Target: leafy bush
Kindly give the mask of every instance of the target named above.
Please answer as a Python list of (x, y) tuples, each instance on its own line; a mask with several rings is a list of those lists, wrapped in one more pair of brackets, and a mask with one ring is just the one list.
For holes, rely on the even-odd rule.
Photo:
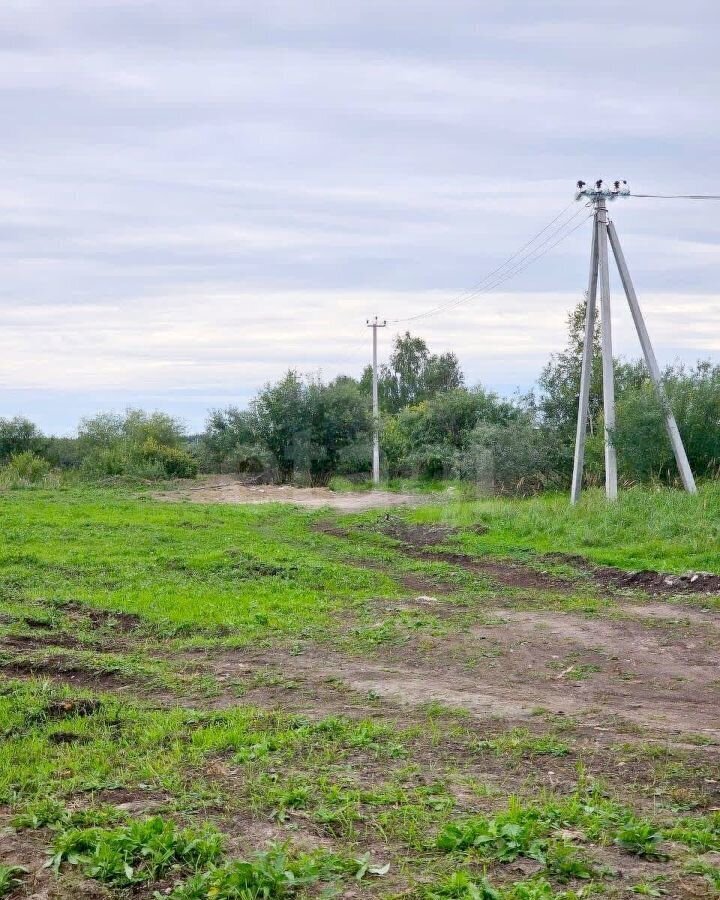
[(126, 473), (128, 466), (128, 459), (126, 451), (120, 446), (100, 447), (92, 449), (83, 459), (81, 465), (81, 470), (83, 474), (91, 478), (100, 478), (118, 476)]
[(32, 451), (26, 451), (12, 456), (6, 468), (20, 478), (32, 483), (36, 483), (43, 479), (50, 471), (50, 466), (47, 461), (37, 456)]
[(525, 418), (501, 424), (479, 423), (469, 436), (466, 448), (456, 454), (453, 460), (453, 474), (462, 479), (475, 481), (503, 493), (527, 494), (562, 484), (566, 465), (565, 455), (568, 451), (563, 449), (556, 432), (536, 426), (529, 419)]
[(46, 483), (50, 472), (50, 464), (30, 451), (25, 451), (11, 457), (9, 461), (0, 471), (0, 487), (15, 489), (37, 485)]
[(166, 476), (177, 478), (194, 478), (197, 474), (198, 468), (196, 460), (186, 451), (174, 447), (161, 445), (153, 438), (148, 438), (143, 444), (140, 450), (140, 454), (143, 459), (152, 463), (157, 463), (162, 469)]
[(123, 413), (100, 413), (92, 417), (82, 419), (78, 431), (78, 441), (84, 454), (94, 450), (111, 448), (121, 446), (140, 448), (147, 440), (155, 440), (160, 446), (180, 447), (184, 439), (184, 428), (181, 422), (164, 413), (159, 412), (147, 413), (141, 410), (129, 408)]
[(147, 414), (138, 410), (128, 410), (123, 414), (103, 413), (81, 422), (78, 440), (78, 451), (82, 459), (81, 472), (91, 478), (126, 476), (148, 479), (177, 478), (193, 478), (197, 474), (198, 466), (196, 459), (180, 446), (183, 438), (182, 424), (162, 413)]

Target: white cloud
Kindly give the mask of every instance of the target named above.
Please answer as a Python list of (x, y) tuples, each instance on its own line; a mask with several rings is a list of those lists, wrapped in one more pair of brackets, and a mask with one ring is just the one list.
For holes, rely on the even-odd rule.
[[(78, 411), (119, 396), (154, 405), (183, 393), (188, 416), (199, 422), (210, 397), (244, 396), (291, 364), (330, 375), (347, 366), (360, 367), (366, 355), (365, 315), (408, 315), (457, 295), (495, 268), (570, 201), (575, 178), (627, 177), (636, 191), (682, 193), (709, 190), (714, 183), (720, 126), (713, 113), (720, 81), (714, 40), (720, 13), (710, 0), (690, 0), (682, 9), (666, 0), (588, 7), (566, 0), (546, 4), (419, 0), (321, 0), (317, 2), (226, 0), (53, 0), (7, 0), (0, 9), (0, 103), (6, 127), (0, 171), (0, 383), (0, 416), (63, 394), (51, 421), (71, 426)], [(717, 292), (720, 284), (720, 226), (710, 205), (633, 200), (612, 209), (662, 359), (718, 352)], [(412, 325), (437, 349), (456, 349), (471, 378), (502, 386), (529, 385), (550, 351), (563, 345), (565, 313), (586, 286), (588, 235), (582, 229), (503, 288), (452, 314)], [(620, 352), (636, 351), (618, 293), (616, 337)]]

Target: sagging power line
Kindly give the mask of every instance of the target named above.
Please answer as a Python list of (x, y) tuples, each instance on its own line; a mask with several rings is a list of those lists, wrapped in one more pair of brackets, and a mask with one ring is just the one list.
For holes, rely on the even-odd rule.
[(575, 232), (592, 214), (587, 216), (573, 227), (569, 228), (584, 210), (576, 211), (537, 243), (538, 239), (571, 207), (571, 203), (534, 236), (500, 265), (485, 276), (476, 286), (437, 306), (414, 315), (392, 319), (389, 323), (394, 324), (420, 320), (451, 310), (495, 289), (522, 272)]
[[(415, 321), (448, 311), (498, 287), (536, 262), (592, 218), (591, 268), (587, 304), (571, 501), (575, 503), (579, 499), (583, 475), (585, 440), (588, 413), (598, 277), (601, 283), (601, 336), (605, 441), (606, 493), (609, 500), (617, 497), (617, 461), (612, 439), (615, 426), (614, 369), (612, 350), (608, 241), (611, 246), (651, 379), (664, 412), (665, 425), (684, 487), (689, 493), (696, 493), (697, 489), (680, 433), (664, 388), (659, 368), (615, 227), (607, 214), (607, 201), (630, 197), (663, 199), (720, 200), (720, 195), (672, 195), (632, 194), (626, 180), (615, 180), (609, 188), (600, 178), (590, 188), (585, 181), (577, 181), (575, 201), (587, 199), (585, 206), (569, 217), (564, 217), (573, 204), (569, 204), (528, 241), (471, 289), (444, 303), (416, 315), (390, 320), (390, 324)], [(373, 329), (373, 483), (379, 484), (379, 411), (377, 401), (377, 328), (389, 324), (385, 319), (380, 323), (377, 316), (366, 324)], [(594, 210), (571, 227), (588, 205)], [(562, 218), (561, 225), (546, 234)]]

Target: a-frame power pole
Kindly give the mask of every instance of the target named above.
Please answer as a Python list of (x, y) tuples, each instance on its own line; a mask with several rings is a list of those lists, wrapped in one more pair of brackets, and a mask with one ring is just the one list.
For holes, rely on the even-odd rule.
[(615, 426), (615, 405), (608, 253), (608, 241), (614, 256), (650, 376), (663, 409), (666, 428), (684, 488), (691, 493), (696, 493), (697, 489), (675, 418), (664, 388), (659, 368), (615, 227), (608, 217), (607, 200), (630, 195), (625, 182), (614, 182), (614, 189), (607, 190), (600, 180), (591, 188), (578, 181), (576, 199), (587, 198), (594, 208), (590, 271), (585, 324), (576, 440), (571, 495), (572, 504), (579, 500), (582, 486), (586, 432), (588, 419), (590, 385), (592, 377), (593, 339), (596, 316), (598, 279), (601, 287), (601, 336), (606, 492), (607, 499), (614, 500), (617, 496), (617, 462), (613, 438)]

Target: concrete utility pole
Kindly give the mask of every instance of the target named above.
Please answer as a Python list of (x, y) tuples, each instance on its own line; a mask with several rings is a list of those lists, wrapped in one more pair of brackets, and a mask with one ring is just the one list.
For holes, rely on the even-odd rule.
[(597, 227), (594, 222), (591, 249), (591, 258), (589, 282), (586, 300), (586, 312), (579, 403), (571, 497), (572, 503), (576, 503), (580, 497), (582, 481), (585, 446), (589, 409), (589, 397), (592, 378), (592, 364), (594, 331), (596, 315), (596, 303), (598, 271)]
[(605, 439), (604, 438), (606, 495), (609, 500), (617, 499), (617, 461), (613, 438), (615, 423), (614, 372), (612, 348), (610, 289), (608, 257), (607, 219), (607, 207), (604, 199), (597, 199), (595, 209), (595, 220), (597, 232), (599, 276), (601, 292), (601, 340), (603, 396)]
[(697, 489), (681, 437), (662, 383), (661, 375), (614, 224), (608, 220), (607, 201), (631, 195), (626, 182), (616, 181), (613, 189), (606, 189), (600, 179), (593, 187), (587, 187), (585, 182), (578, 181), (576, 199), (588, 198), (594, 208), (594, 217), (590, 271), (584, 339), (573, 476), (570, 502), (577, 503), (581, 492), (592, 363), (597, 284), (599, 276), (601, 291), (601, 329), (605, 447), (606, 495), (610, 501), (617, 498), (617, 463), (613, 437), (615, 426), (615, 409), (608, 254), (608, 238), (611, 246), (651, 378), (664, 411), (666, 429), (671, 443), (683, 485), (688, 492), (696, 493)]
[(379, 425), (378, 371), (377, 364), (377, 328), (386, 327), (387, 323), (385, 320), (379, 321), (376, 315), (373, 320), (367, 320), (367, 326), (371, 328), (373, 332), (372, 395), (373, 417), (373, 458), (372, 465), (373, 469), (372, 473), (373, 483), (376, 488), (380, 484)]

